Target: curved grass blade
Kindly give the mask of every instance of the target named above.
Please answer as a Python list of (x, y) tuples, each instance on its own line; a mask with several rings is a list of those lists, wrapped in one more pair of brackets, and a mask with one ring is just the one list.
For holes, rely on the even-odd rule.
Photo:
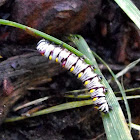
[(121, 8), (128, 16), (137, 26), (140, 30), (140, 12), (136, 6), (135, 6), (131, 0), (114, 0)]
[(127, 72), (134, 67), (136, 66), (134, 65), (136, 65), (140, 62), (140, 58), (134, 61), (128, 65), (122, 70), (116, 74), (116, 78), (120, 78), (118, 77), (122, 76)]
[[(122, 94), (124, 101), (124, 102), (126, 109), (128, 117), (129, 125), (130, 123), (131, 124), (131, 119), (131, 115), (128, 103), (126, 99), (126, 95), (124, 91), (125, 91), (122, 87), (120, 83), (113, 72), (104, 60), (103, 60), (94, 52), (92, 52), (96, 58), (98, 58), (108, 69), (115, 81), (118, 86), (119, 89), (121, 94)], [(131, 126), (132, 125), (130, 125), (130, 130), (131, 128)]]
[[(109, 105), (111, 105), (113, 108), (114, 109), (107, 114), (102, 114), (103, 121), (106, 133), (108, 140), (117, 139), (117, 140), (132, 139), (132, 137), (129, 130), (126, 122), (122, 111), (118, 102), (111, 88), (108, 83), (105, 79), (104, 76), (103, 79), (102, 84), (104, 84), (108, 89), (108, 94), (106, 95)], [(90, 53), (90, 58), (92, 53), (90, 50), (88, 46), (85, 42), (83, 38), (81, 36), (77, 35), (70, 36), (71, 39), (82, 53), (88, 56), (89, 52)], [(101, 72), (98, 67), (95, 59), (94, 59), (93, 55), (91, 59), (91, 60), (95, 60), (93, 63), (96, 67), (96, 73), (103, 76)], [(116, 80), (117, 83), (121, 91), (123, 92), (122, 88), (118, 80)], [(88, 53), (85, 54), (84, 49), (85, 51), (85, 47), (87, 51), (88, 49)], [(82, 43), (78, 43), (81, 41), (82, 39)]]
[(96, 63), (96, 61), (92, 54), (93, 53), (88, 53), (91, 51), (90, 48), (84, 47), (82, 46), (88, 46), (88, 44), (86, 42), (81, 36), (77, 35), (71, 35), (67, 38), (70, 40), (77, 46), (78, 50), (82, 50), (80, 51), (84, 53), (83, 54), (87, 57), (88, 57), (88, 58), (92, 63), (93, 64), (95, 65)]
[[(56, 38), (45, 33), (40, 31), (24, 25), (14, 22), (7, 20), (0, 19), (0, 24), (2, 25), (6, 25), (18, 28), (23, 30), (27, 32), (28, 34), (35, 35), (39, 36), (53, 42), (62, 46), (75, 54), (80, 57), (84, 56), (83, 55), (83, 54), (71, 46), (60, 40)], [(88, 58), (85, 58), (85, 62), (89, 64), (93, 64), (92, 63)]]

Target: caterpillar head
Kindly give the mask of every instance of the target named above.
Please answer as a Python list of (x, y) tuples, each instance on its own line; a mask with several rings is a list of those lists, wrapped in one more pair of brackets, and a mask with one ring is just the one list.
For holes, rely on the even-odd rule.
[(49, 44), (49, 42), (48, 42), (44, 39), (43, 39), (39, 41), (37, 45), (37, 49), (40, 53), (41, 55), (45, 55), (44, 54), (46, 50), (46, 48)]
[(102, 107), (103, 108), (98, 109), (101, 111), (105, 113), (105, 114), (109, 113), (109, 111), (113, 110), (111, 106), (109, 105), (107, 104), (109, 103), (105, 103)]

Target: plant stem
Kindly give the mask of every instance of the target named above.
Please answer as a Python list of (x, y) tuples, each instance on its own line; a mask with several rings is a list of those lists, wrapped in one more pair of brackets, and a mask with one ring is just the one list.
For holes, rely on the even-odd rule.
[[(75, 54), (80, 57), (84, 56), (82, 53), (71, 46), (60, 40), (47, 34), (40, 31), (24, 25), (14, 22), (7, 20), (0, 19), (0, 24), (5, 25), (11, 26), (14, 27), (19, 28), (26, 31), (28, 33), (32, 35), (37, 35), (44, 38), (57, 44), (61, 45), (65, 48), (69, 50)], [(92, 65), (92, 63), (89, 59), (85, 57), (85, 62), (91, 65)]]

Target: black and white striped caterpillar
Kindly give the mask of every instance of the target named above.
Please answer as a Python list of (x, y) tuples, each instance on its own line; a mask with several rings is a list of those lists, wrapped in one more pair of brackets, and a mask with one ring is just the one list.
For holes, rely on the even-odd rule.
[(90, 65), (85, 63), (83, 59), (77, 56), (66, 49), (60, 47), (56, 45), (50, 44), (47, 40), (43, 39), (39, 41), (37, 45), (37, 49), (41, 54), (46, 56), (50, 60), (52, 60), (59, 63), (68, 70), (77, 76), (89, 90), (90, 94), (91, 92), (91, 97), (96, 108), (102, 112), (107, 113), (108, 113), (111, 108), (108, 104), (106, 100), (105, 95), (104, 93), (108, 91), (107, 90), (101, 83), (101, 77), (94, 72), (94, 67)]

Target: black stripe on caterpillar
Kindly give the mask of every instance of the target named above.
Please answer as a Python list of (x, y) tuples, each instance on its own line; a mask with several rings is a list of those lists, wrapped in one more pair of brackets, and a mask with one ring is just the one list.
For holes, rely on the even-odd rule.
[(51, 44), (47, 41), (47, 40), (43, 39), (39, 41), (37, 45), (37, 49), (40, 53), (48, 58), (50, 59), (48, 60), (52, 60), (59, 63), (68, 70), (74, 74), (83, 82), (84, 86), (88, 89), (91, 94), (91, 97), (96, 108), (102, 112), (107, 113), (111, 110), (111, 108), (108, 104), (105, 97), (105, 92), (106, 94), (107, 90), (101, 82), (101, 77), (94, 72), (94, 67), (90, 65), (85, 63), (83, 59), (77, 56), (66, 49), (62, 48), (59, 46)]

